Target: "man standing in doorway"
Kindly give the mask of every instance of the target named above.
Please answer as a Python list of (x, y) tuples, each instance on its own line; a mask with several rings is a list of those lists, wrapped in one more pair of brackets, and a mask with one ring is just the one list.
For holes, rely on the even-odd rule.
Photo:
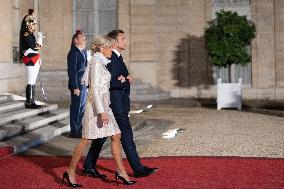
[(84, 33), (79, 30), (78, 29), (72, 38), (71, 48), (68, 54), (67, 58), (68, 70), (68, 74), (69, 80), (68, 87), (71, 93), (70, 117), (70, 126), (71, 128), (70, 137), (75, 138), (81, 138), (82, 130), (82, 121), (87, 95), (87, 87), (81, 84), (81, 79), (85, 71), (87, 63), (87, 53), (85, 49), (86, 45), (86, 41)]
[[(128, 114), (130, 110), (130, 84), (134, 81), (133, 77), (129, 74), (126, 66), (122, 58), (121, 53), (126, 47), (126, 40), (124, 32), (121, 30), (113, 30), (106, 36), (115, 40), (112, 53), (111, 62), (107, 66), (107, 68), (111, 74), (110, 91), (111, 108), (114, 114), (116, 120), (121, 131), (121, 143), (130, 165), (134, 173), (135, 177), (144, 177), (156, 172), (159, 168), (150, 168), (142, 165), (136, 149), (136, 145), (133, 139), (133, 134), (131, 126), (129, 120)], [(92, 175), (94, 177), (103, 178), (107, 177), (105, 175), (101, 175), (95, 168), (98, 157), (106, 138), (99, 139), (93, 140), (91, 147), (88, 153), (84, 163), (83, 173)]]

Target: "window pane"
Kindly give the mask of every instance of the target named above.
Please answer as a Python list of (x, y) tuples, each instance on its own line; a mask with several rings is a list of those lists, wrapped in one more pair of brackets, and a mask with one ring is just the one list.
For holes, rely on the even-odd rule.
[(88, 49), (90, 45), (90, 44), (96, 35), (100, 35), (105, 34), (110, 31), (117, 28), (117, 1), (115, 0), (93, 0), (81, 1), (73, 0), (74, 6), (75, 18), (75, 22), (74, 30), (77, 29), (82, 29), (85, 34), (88, 41), (87, 46)]

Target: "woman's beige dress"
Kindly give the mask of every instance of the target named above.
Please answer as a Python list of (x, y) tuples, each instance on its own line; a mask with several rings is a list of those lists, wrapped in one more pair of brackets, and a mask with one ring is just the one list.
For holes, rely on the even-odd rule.
[[(109, 106), (110, 104), (110, 96), (109, 89), (110, 85), (111, 75), (105, 66), (105, 65), (109, 63), (110, 61), (100, 53), (97, 52), (88, 63), (86, 70), (86, 72), (83, 77), (82, 82), (89, 85), (88, 97), (86, 103), (84, 116), (82, 122), (82, 138), (90, 139), (94, 139), (101, 138), (114, 135), (120, 132), (119, 128), (115, 119), (112, 111)], [(98, 114), (103, 112), (107, 112), (109, 117), (109, 124), (103, 124), (101, 120), (99, 119)]]

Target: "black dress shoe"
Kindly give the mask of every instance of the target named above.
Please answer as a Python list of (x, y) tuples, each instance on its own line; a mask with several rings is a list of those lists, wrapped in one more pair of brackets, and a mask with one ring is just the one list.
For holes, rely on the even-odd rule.
[(30, 109), (39, 109), (43, 106), (39, 105), (38, 105), (34, 103), (25, 103), (25, 108)]
[(133, 175), (137, 178), (141, 177), (145, 177), (158, 171), (158, 168), (150, 168), (145, 166), (143, 171), (138, 173), (136, 173)]
[(85, 174), (89, 176), (91, 176), (95, 178), (105, 179), (107, 176), (103, 174), (100, 174), (97, 170), (93, 169), (84, 169), (83, 167), (82, 171), (84, 175)]

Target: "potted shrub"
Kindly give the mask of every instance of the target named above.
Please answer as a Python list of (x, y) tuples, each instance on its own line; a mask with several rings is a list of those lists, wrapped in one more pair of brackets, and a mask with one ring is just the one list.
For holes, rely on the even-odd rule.
[(229, 83), (222, 83), (220, 79), (218, 79), (217, 88), (217, 104), (219, 110), (223, 107), (235, 107), (241, 110), (241, 77), (239, 80), (239, 84), (231, 83), (231, 66), (234, 64), (247, 65), (251, 60), (251, 56), (249, 52), (249, 47), (253, 38), (255, 38), (256, 29), (255, 24), (248, 20), (245, 16), (241, 16), (234, 12), (221, 10), (221, 11), (216, 13), (216, 18), (210, 21), (209, 22), (209, 27), (205, 31), (205, 40), (209, 58), (209, 62), (218, 67), (228, 67), (228, 73)]

